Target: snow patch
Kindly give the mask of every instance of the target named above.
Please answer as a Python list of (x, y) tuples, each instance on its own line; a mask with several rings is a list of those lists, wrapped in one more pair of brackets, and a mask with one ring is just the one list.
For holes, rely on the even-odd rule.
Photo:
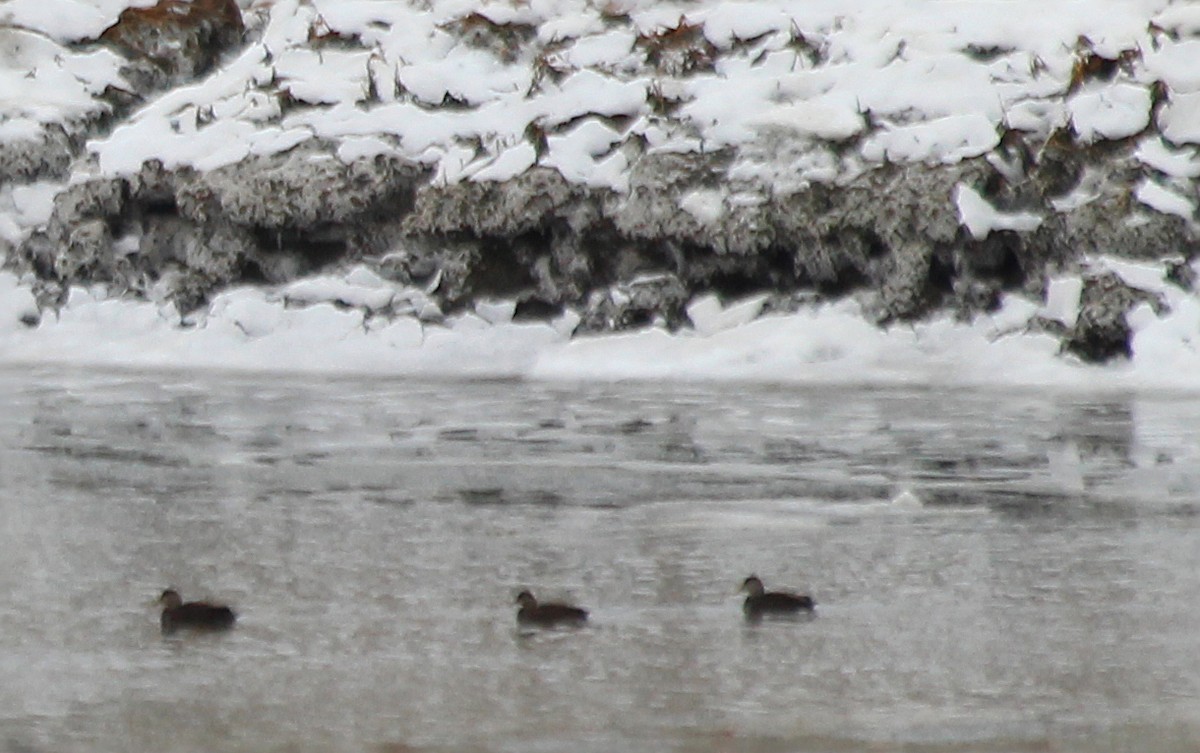
[(1169, 176), (1179, 178), (1191, 178), (1200, 177), (1200, 161), (1194, 148), (1172, 149), (1160, 136), (1150, 136), (1140, 142), (1134, 156), (1144, 164)]
[(119, 71), (124, 60), (111, 51), (102, 49), (89, 52), (77, 52), (61, 45), (52, 39), (22, 28), (0, 28), (0, 103), (5, 121), (13, 119), (25, 122), (12, 128), (29, 129), (29, 121), (41, 124), (74, 122), (100, 113), (107, 109), (107, 105), (95, 98), (110, 86), (126, 88)]
[(1082, 279), (1077, 275), (1064, 277), (1054, 278), (1048, 281), (1045, 304), (1038, 310), (1038, 315), (1046, 319), (1057, 321), (1069, 328), (1074, 326), (1078, 317), (1083, 284)]
[(1160, 112), (1158, 120), (1161, 134), (1169, 142), (1177, 145), (1186, 144), (1200, 144), (1200, 92), (1174, 94)]
[(30, 322), (35, 323), (40, 319), (36, 300), (28, 288), (22, 285), (16, 276), (8, 272), (0, 272), (0, 336), (17, 332), (28, 327)]
[(999, 133), (996, 123), (981, 113), (950, 116), (915, 124), (889, 128), (868, 138), (862, 149), (863, 156), (872, 161), (917, 162), (952, 164), (984, 154), (999, 144)]
[(696, 297), (686, 308), (686, 312), (697, 334), (707, 337), (719, 332), (742, 326), (756, 319), (760, 314), (767, 299), (767, 295), (758, 295), (724, 306), (719, 298), (714, 293)]
[(326, 303), (347, 307), (357, 307), (372, 311), (383, 309), (391, 305), (398, 293), (393, 287), (382, 284), (377, 285), (356, 283), (346, 279), (331, 276), (321, 276), (291, 283), (282, 289), (281, 294), (284, 301), (291, 304), (310, 305)]
[(972, 188), (964, 184), (959, 184), (954, 191), (954, 200), (958, 209), (960, 221), (976, 240), (983, 240), (994, 230), (1032, 231), (1039, 227), (1042, 221), (1041, 217), (1032, 213), (1004, 213), (997, 210), (985, 199)]
[(723, 191), (716, 189), (696, 189), (684, 195), (680, 201), (680, 208), (692, 215), (696, 220), (706, 225), (712, 225), (719, 221), (725, 214), (725, 195)]
[(1123, 282), (1131, 287), (1165, 296), (1170, 292), (1165, 273), (1161, 264), (1133, 261), (1109, 256), (1087, 259), (1088, 264), (1091, 268), (1116, 274)]
[(800, 135), (831, 141), (843, 141), (861, 132), (866, 125), (860, 112), (846, 105), (826, 100), (775, 106), (750, 117), (749, 124), (762, 128), (776, 128), (788, 130)]
[(1073, 128), (1082, 142), (1089, 143), (1099, 140), (1117, 140), (1131, 136), (1144, 130), (1149, 125), (1151, 97), (1147, 86), (1121, 83), (1107, 85), (1075, 94), (1067, 100), (1067, 108)]
[(1193, 201), (1170, 190), (1149, 179), (1143, 179), (1137, 186), (1134, 192), (1136, 198), (1144, 204), (1162, 213), (1175, 215), (1189, 221), (1194, 218), (1196, 208)]
[(474, 303), (474, 312), (484, 321), (492, 325), (506, 324), (512, 321), (515, 312), (516, 302), (511, 300), (481, 300)]

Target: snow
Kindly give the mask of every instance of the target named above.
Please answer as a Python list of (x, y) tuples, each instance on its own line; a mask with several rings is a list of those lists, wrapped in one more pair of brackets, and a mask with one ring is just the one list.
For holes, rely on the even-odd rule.
[(1160, 130), (1166, 140), (1176, 145), (1191, 144), (1200, 144), (1200, 92), (1174, 94), (1163, 109), (1159, 119)]
[(309, 305), (330, 302), (350, 307), (359, 307), (371, 312), (383, 309), (391, 305), (396, 296), (396, 292), (379, 279), (360, 279), (368, 275), (375, 277), (370, 271), (359, 268), (353, 271), (343, 279), (327, 275), (297, 281), (284, 287), (281, 294), (285, 302), (294, 304)]
[(1067, 99), (1067, 107), (1073, 128), (1081, 141), (1089, 143), (1099, 140), (1118, 140), (1138, 133), (1145, 129), (1149, 123), (1151, 98), (1149, 89), (1145, 86), (1132, 84), (1108, 85), (1079, 93)]
[(790, 130), (796, 133), (830, 141), (840, 141), (848, 139), (862, 131), (865, 125), (861, 114), (852, 102), (837, 102), (831, 97), (824, 101), (816, 99), (810, 100), (801, 105), (792, 104), (773, 107), (762, 112), (750, 115), (749, 121), (753, 126), (774, 127)]
[(686, 312), (696, 334), (706, 337), (722, 331), (746, 325), (756, 319), (760, 314), (767, 299), (765, 295), (757, 295), (724, 306), (717, 295), (709, 294), (697, 298), (686, 307)]
[(1051, 279), (1048, 283), (1045, 305), (1038, 311), (1043, 318), (1056, 321), (1068, 327), (1072, 327), (1076, 323), (1083, 286), (1082, 281), (1078, 276), (1070, 276)]
[(65, 43), (97, 38), (108, 26), (115, 22), (125, 7), (154, 5), (153, 0), (140, 0), (134, 3), (123, 0), (8, 0), (0, 8), (0, 24), (30, 29), (45, 33), (59, 43)]
[(473, 308), (476, 315), (489, 324), (496, 325), (511, 322), (515, 311), (515, 305), (514, 301), (494, 300), (476, 301)]
[[(443, 179), (492, 181), (528, 165), (525, 150), (512, 151), (533, 124), (549, 132), (591, 117), (630, 118), (632, 123), (605, 136), (614, 147), (634, 138), (679, 151), (738, 145), (749, 155), (782, 130), (801, 138), (838, 142), (865, 135), (858, 158), (868, 164), (890, 161), (950, 163), (988, 152), (1005, 126), (1045, 134), (1069, 121), (1084, 141), (1119, 138), (1137, 133), (1150, 122), (1150, 82), (1164, 80), (1172, 95), (1161, 113), (1168, 139), (1177, 144), (1196, 139), (1196, 109), (1185, 97), (1198, 89), (1194, 40), (1152, 36), (1151, 20), (1167, 29), (1190, 28), (1193, 14), (1148, 0), (1065, 0), (1051, 13), (1037, 0), (972, 0), (968, 2), (900, 4), (884, 0), (856, 0), (852, 9), (834, 0), (809, 2), (718, 0), (682, 5), (633, 0), (599, 9), (587, 0), (552, 0), (512, 6), (461, 0), (432, 0), (422, 8), (364, 0), (282, 0), (259, 6), (265, 17), (261, 38), (206, 81), (151, 102), (113, 133), (89, 144), (104, 173), (127, 174), (147, 159), (208, 167), (244, 156), (286, 150), (299, 138), (262, 138), (262, 128), (302, 129), (335, 142), (364, 137), (398, 137), (400, 154), (432, 165)], [(680, 75), (656, 69), (645, 60), (644, 40), (682, 25), (696, 28), (719, 54), (711, 67)], [(73, 39), (119, 13), (120, 0), (56, 0), (58, 8), (92, 6), (60, 23), (23, 0), (9, 0), (6, 12), (54, 38)], [(1127, 50), (1144, 51), (1138, 75), (1092, 81), (1063, 102), (1083, 34), (1097, 53), (1115, 56)], [(561, 144), (549, 163), (579, 184), (625, 190), (619, 163), (598, 156), (589, 144)], [(484, 30), (474, 40), (457, 37), (452, 27), (477, 11), (497, 25), (524, 24), (545, 49)], [(755, 161), (733, 166), (742, 176), (770, 183), (787, 167)], [(308, 39), (313, 29), (359, 41), (358, 49), (313, 48)], [(666, 125), (654, 115), (653, 93), (669, 94), (681, 107)], [(487, 169), (464, 169), (460, 145), (479, 142)], [(309, 106), (282, 117), (278, 110), (279, 91)], [(94, 81), (76, 82), (77, 91), (96, 93), (113, 73), (102, 68)], [(807, 172), (805, 179), (837, 180), (836, 170)], [(80, 77), (93, 66), (68, 64), (69, 75)], [(198, 125), (195, 112), (213, 115)], [(508, 45), (503, 57), (489, 46)]]
[(1141, 202), (1162, 213), (1175, 215), (1190, 221), (1195, 216), (1195, 204), (1191, 200), (1168, 189), (1149, 179), (1143, 179), (1135, 189), (1135, 196)]
[(312, 104), (336, 104), (344, 102), (352, 103), (365, 98), (367, 94), (367, 75), (370, 53), (365, 51), (353, 52), (330, 50), (317, 51), (313, 50), (291, 49), (283, 52), (275, 60), (275, 72), (281, 78), (283, 88), (298, 100)]
[(1181, 36), (1194, 36), (1200, 33), (1200, 6), (1188, 3), (1181, 3), (1168, 6), (1154, 16), (1153, 21), (1154, 25), (1170, 33)]
[(967, 158), (982, 155), (997, 145), (999, 138), (995, 123), (978, 113), (945, 117), (914, 124), (889, 128), (867, 140), (862, 150), (867, 159), (876, 162), (920, 162), (952, 164)]
[(56, 184), (45, 182), (24, 184), (6, 184), (0, 188), (0, 217), (7, 218), (12, 234), (0, 232), (0, 236), (15, 244), (24, 238), (27, 232), (45, 223), (51, 216), (54, 199), (61, 187)]
[[(567, 180), (595, 187), (607, 187), (619, 192), (626, 191), (628, 181), (625, 158), (615, 153), (610, 153), (613, 147), (621, 141), (622, 135), (616, 130), (593, 118), (588, 118), (560, 136), (547, 136), (547, 153), (540, 163), (546, 166), (556, 168)], [(599, 170), (596, 165), (611, 158), (608, 170)]]
[(1028, 231), (1036, 229), (1041, 223), (1041, 217), (1032, 213), (1007, 213), (997, 210), (971, 187), (961, 184), (955, 188), (954, 200), (958, 209), (961, 222), (976, 240), (986, 238), (993, 230), (1009, 230)]
[(1149, 51), (1144, 56), (1145, 68), (1150, 77), (1163, 81), (1171, 92), (1190, 93), (1200, 91), (1200, 70), (1195, 66), (1195, 61), (1200, 58), (1200, 40), (1190, 39), (1165, 47)]
[(95, 97), (109, 86), (121, 86), (123, 81), (119, 73), (121, 57), (104, 49), (91, 52), (73, 51), (40, 34), (20, 28), (0, 28), (0, 108), (5, 120), (16, 119), (25, 121), (26, 136), (33, 136), (28, 123), (69, 123), (100, 114), (108, 108)]
[(716, 189), (697, 189), (685, 195), (679, 202), (680, 208), (687, 212), (700, 222), (704, 224), (715, 224), (725, 213), (724, 207), (725, 193)]
[(35, 299), (27, 287), (20, 285), (18, 279), (10, 273), (0, 273), (0, 340), (24, 326), (21, 321), (23, 317), (37, 317), (37, 308)]
[(1165, 143), (1161, 137), (1156, 136), (1147, 138), (1140, 143), (1135, 153), (1135, 157), (1144, 164), (1157, 170), (1169, 176), (1181, 178), (1191, 178), (1200, 177), (1200, 160), (1197, 156), (1195, 149), (1174, 150)]

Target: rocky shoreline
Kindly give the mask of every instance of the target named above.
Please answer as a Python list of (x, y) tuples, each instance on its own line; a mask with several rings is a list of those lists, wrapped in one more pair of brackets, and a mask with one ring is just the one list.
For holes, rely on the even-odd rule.
[[(1069, 109), (1084, 94), (1140, 86), (1145, 118), (1098, 130), (1083, 116), (1043, 129), (998, 124), (992, 137), (957, 152), (898, 158), (884, 140), (909, 126), (864, 109), (856, 122), (829, 117), (819, 129), (761, 128), (749, 143), (708, 145), (683, 82), (720, 77), (723, 64), (764, 65), (783, 53), (810, 71), (830, 65), (829, 30), (769, 32), (716, 44), (705, 24), (682, 15), (671, 26), (649, 26), (634, 13), (596, 10), (598, 34), (628, 34), (630, 64), (603, 68), (611, 82), (635, 82), (644, 93), (642, 102), (607, 108), (592, 102), (532, 118), (518, 140), (493, 143), (465, 132), (452, 139), (481, 169), (448, 177), (451, 152), (409, 154), (385, 137), (330, 136), (317, 125), (294, 138), (307, 113), (413, 104), (446, 120), (487, 107), (447, 92), (439, 103), (426, 102), (392, 73), (393, 92), (379, 92), (387, 46), (366, 33), (381, 19), (331, 18), (304, 4), (279, 2), (241, 9), (231, 0), (164, 0), (156, 7), (127, 10), (98, 36), (62, 43), (70, 56), (120, 56), (121, 85), (91, 81), (96, 107), (67, 121), (43, 123), (38, 137), (0, 144), (0, 173), (10, 185), (58, 182), (47, 220), (11, 236), (6, 265), (32, 281), (43, 311), (61, 305), (72, 286), (105, 285), (112, 294), (173, 301), (183, 321), (221, 290), (243, 283), (281, 285), (324, 270), (363, 264), (388, 281), (420, 287), (437, 306), (420, 314), (427, 320), (497, 299), (513, 302), (517, 319), (551, 319), (571, 310), (579, 316), (578, 334), (647, 326), (689, 327), (688, 303), (711, 293), (724, 300), (763, 295), (762, 312), (794, 310), (818, 300), (853, 296), (880, 327), (950, 311), (965, 320), (995, 309), (1006, 292), (1044, 300), (1050, 278), (1069, 272), (1083, 275), (1075, 322), (1031, 321), (1060, 339), (1063, 350), (1092, 363), (1130, 356), (1128, 311), (1145, 302), (1160, 311), (1166, 302), (1109, 272), (1088, 270), (1087, 259), (1098, 254), (1163, 263), (1171, 283), (1192, 290), (1198, 136), (1182, 128), (1188, 95), (1144, 68), (1141, 50), (1074, 40), (1068, 69), (1029, 72), (1047, 100)], [(237, 118), (255, 101), (264, 109), (247, 120), (271, 131), (277, 143), (215, 165), (148, 159), (135, 169), (106, 168), (103, 142), (144, 108), (248, 62), (253, 65)], [(564, 50), (584, 36), (551, 35), (525, 5), (499, 13), (470, 12), (438, 27), (451, 46), (527, 71), (531, 88), (555, 86), (583, 70)], [(348, 102), (325, 102), (279, 71), (282, 58), (297, 49), (320, 55), (362, 55), (362, 91)], [(204, 106), (190, 93), (171, 114), (173, 129), (198, 132), (229, 120), (226, 95)], [(581, 173), (553, 155), (587, 138), (588, 166), (618, 165), (619, 182)], [(1147, 24), (1147, 39), (1162, 47), (1190, 42), (1199, 22), (1172, 28)], [(961, 56), (986, 63), (1015, 51), (966, 49)], [(32, 31), (8, 28), (10, 48), (29, 36), (57, 45)], [(285, 43), (277, 39), (287, 22), (302, 27)], [(401, 308), (377, 316), (415, 315)], [(521, 161), (505, 175), (504, 161)]]

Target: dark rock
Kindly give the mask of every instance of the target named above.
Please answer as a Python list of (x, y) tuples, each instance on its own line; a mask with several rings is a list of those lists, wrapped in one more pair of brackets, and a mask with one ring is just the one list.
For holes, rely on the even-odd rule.
[(1176, 259), (1167, 261), (1166, 275), (1166, 279), (1176, 285), (1183, 290), (1190, 292), (1196, 290), (1197, 278), (1196, 272), (1188, 260), (1184, 260)]
[(44, 127), (37, 138), (29, 140), (7, 140), (0, 143), (0, 181), (30, 181), (47, 177), (61, 177), (66, 175), (73, 153), (78, 147), (79, 138), (71, 136), (61, 125), (54, 124)]
[(1113, 272), (1084, 276), (1078, 317), (1074, 327), (1066, 333), (1063, 348), (1088, 363), (1102, 363), (1118, 358), (1128, 358), (1132, 356), (1131, 336), (1132, 332), (1125, 315), (1138, 303), (1147, 302), (1161, 312), (1166, 306), (1155, 294), (1129, 286)]
[(1083, 175), (1085, 160), (1084, 150), (1075, 142), (1073, 134), (1064, 129), (1059, 129), (1048, 139), (1037, 156), (1033, 177), (1040, 189), (1041, 194), (1050, 198), (1061, 196), (1066, 194), (1078, 185)]
[(529, 42), (537, 36), (537, 26), (519, 23), (499, 23), (478, 12), (472, 12), (457, 20), (448, 23), (443, 28), (451, 32), (469, 46), (489, 51), (505, 63), (513, 63), (524, 51), (530, 48)]
[(189, 168), (167, 169), (159, 159), (151, 159), (144, 163), (138, 172), (128, 180), (130, 198), (145, 212), (173, 212), (177, 210), (176, 194), (179, 185), (194, 178), (194, 171)]
[(85, 220), (96, 219), (108, 219), (120, 216), (125, 209), (128, 185), (124, 180), (119, 178), (97, 178), (68, 186), (55, 197), (53, 222), (68, 228), (74, 224)]
[(896, 249), (890, 257), (892, 269), (884, 278), (881, 288), (882, 312), (881, 321), (917, 319), (930, 308), (928, 298), (936, 294), (931, 288), (931, 273), (932, 261), (929, 246), (915, 241)]
[(408, 213), (413, 185), (422, 173), (419, 167), (398, 159), (379, 157), (346, 163), (316, 146), (308, 145), (281, 154), (250, 157), (238, 163), (193, 176), (176, 187), (175, 197), (180, 213), (200, 223), (221, 218), (240, 225), (268, 230), (310, 230), (333, 224), (354, 224), (384, 213), (397, 218)]
[(389, 278), (419, 286), (436, 295), (441, 302), (452, 307), (469, 298), (471, 291), (469, 280), (476, 269), (482, 251), (479, 242), (451, 238), (417, 239), (406, 242), (402, 250), (392, 252), (385, 257), (382, 273)]
[(571, 184), (557, 170), (535, 167), (507, 182), (465, 182), (449, 185), (423, 185), (416, 190), (414, 204), (403, 225), (406, 234), (417, 235), (466, 233), (478, 237), (513, 237), (532, 232), (543, 232), (553, 224), (560, 223), (581, 231), (595, 224), (598, 214), (597, 198), (585, 188)]
[(619, 331), (644, 327), (660, 321), (673, 331), (688, 323), (685, 307), (691, 295), (676, 276), (669, 274), (659, 274), (634, 280), (610, 290), (594, 292), (578, 328), (579, 332)]
[(712, 70), (719, 51), (704, 35), (704, 25), (700, 23), (689, 23), (681, 17), (676, 26), (637, 36), (635, 46), (644, 51), (647, 64), (668, 75), (679, 77)]
[(161, 78), (163, 82), (188, 80), (209, 72), (224, 51), (241, 42), (244, 31), (242, 16), (235, 0), (162, 0), (156, 5), (144, 8), (128, 8), (122, 12), (115, 24), (104, 31), (99, 39), (136, 62), (149, 62), (154, 68), (138, 68), (146, 79)]
[(513, 322), (532, 321), (547, 321), (559, 316), (564, 312), (561, 304), (555, 304), (540, 299), (527, 297), (517, 302), (514, 309)]
[[(63, 252), (56, 258), (56, 274), (61, 279), (72, 279), (84, 274), (92, 275), (110, 255), (112, 244), (112, 238), (108, 226), (103, 220), (90, 219), (77, 224), (72, 228)], [(102, 279), (111, 279), (111, 275), (97, 275)]]

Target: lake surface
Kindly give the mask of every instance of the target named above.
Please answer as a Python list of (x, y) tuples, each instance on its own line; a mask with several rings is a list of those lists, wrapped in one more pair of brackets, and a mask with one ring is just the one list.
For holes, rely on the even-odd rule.
[[(711, 385), (553, 385), (509, 382), (427, 382), (34, 370), (0, 372), (7, 402), (0, 419), (0, 753), (236, 751), (751, 751), (1195, 751), (1200, 744), (1200, 401), (1196, 398)], [(240, 612), (239, 625), (229, 634), (161, 636), (154, 599), (169, 584), (188, 597), (227, 600)], [(772, 586), (809, 591), (819, 603), (815, 619), (748, 625), (736, 589), (752, 571)], [(518, 632), (512, 600), (521, 587), (591, 608), (592, 624), (580, 630)]]

